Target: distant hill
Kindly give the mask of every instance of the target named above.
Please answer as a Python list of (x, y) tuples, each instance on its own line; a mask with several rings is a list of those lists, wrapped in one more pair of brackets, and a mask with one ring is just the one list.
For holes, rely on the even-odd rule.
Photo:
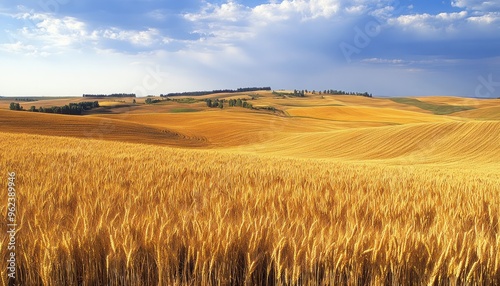
[(173, 93), (163, 94), (159, 95), (162, 97), (177, 96), (200, 96), (213, 94), (220, 93), (236, 93), (241, 92), (262, 91), (270, 91), (272, 87), (246, 87), (248, 88), (229, 89), (216, 90), (208, 91), (193, 91), (187, 92)]
[(116, 97), (136, 97), (136, 95), (137, 94), (116, 93), (118, 94), (108, 94), (110, 95), (102, 94), (83, 94), (83, 97), (99, 98)]

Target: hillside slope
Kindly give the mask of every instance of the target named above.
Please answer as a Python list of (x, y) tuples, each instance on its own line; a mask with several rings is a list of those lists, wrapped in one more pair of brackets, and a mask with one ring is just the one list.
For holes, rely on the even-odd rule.
[[(500, 211), (500, 173), (473, 167), (452, 170), (435, 166), (387, 166), (344, 161), (288, 158), (272, 155), (232, 153), (224, 150), (197, 150), (76, 138), (0, 132), (0, 169), (5, 170), (3, 179), (7, 182), (7, 172), (16, 172), (15, 185), (20, 204), (16, 216), (19, 224), (16, 238), (18, 282), (23, 285), (347, 285), (449, 285), (449, 281), (463, 281), (475, 285), (497, 285), (499, 280), (498, 224)], [(337, 137), (337, 143), (345, 141), (341, 148), (331, 146), (332, 153), (344, 149), (346, 158), (354, 157), (355, 149), (363, 156), (389, 158), (418, 149), (406, 137), (400, 137), (403, 142), (394, 146), (397, 136), (412, 136), (415, 141), (430, 142), (433, 132), (443, 132), (443, 142), (432, 156), (443, 160), (462, 151), (478, 155), (483, 161), (488, 154), (498, 160), (493, 141), (484, 136), (488, 132), (498, 135), (498, 123), (437, 123), (439, 124), (388, 127), (328, 133), (324, 142), (300, 141), (303, 150), (316, 151)], [(2, 285), (8, 285), (6, 266), (1, 271)], [(4, 258), (9, 255), (4, 238), (0, 253)], [(383, 146), (388, 150), (381, 156), (374, 156)], [(386, 144), (373, 151), (372, 139), (377, 144)], [(7, 204), (1, 204), (0, 211), (7, 214)], [(464, 141), (456, 140), (462, 132)], [(304, 134), (314, 138), (320, 134)]]
[(121, 120), (83, 116), (36, 113), (16, 111), (0, 110), (0, 124), (3, 132), (35, 134), (57, 136), (62, 136), (95, 139), (100, 139), (126, 142), (189, 147), (200, 147), (208, 145), (202, 138), (187, 136), (179, 132), (174, 132), (165, 128), (159, 128)]
[(458, 163), (468, 161), (487, 163), (500, 163), (500, 122), (490, 121), (483, 122), (455, 122), (412, 124), (372, 128), (367, 128), (291, 135), (279, 140), (273, 141), (265, 145), (265, 152), (273, 154), (320, 158), (334, 158), (348, 160), (388, 160), (393, 163), (403, 162), (412, 163)]

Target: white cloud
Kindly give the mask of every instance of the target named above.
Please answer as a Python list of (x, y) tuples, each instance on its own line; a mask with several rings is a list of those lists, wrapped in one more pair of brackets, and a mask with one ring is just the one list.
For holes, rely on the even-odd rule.
[(0, 51), (17, 54), (23, 55), (34, 56), (40, 56), (45, 57), (50, 55), (49, 53), (44, 51), (40, 51), (40, 49), (32, 45), (26, 44), (21, 43), (23, 42), (18, 41), (18, 42), (6, 44), (0, 44)]
[[(230, 1), (220, 5), (208, 3), (203, 7), (201, 11), (197, 13), (190, 13), (183, 15), (186, 19), (194, 22), (202, 20), (227, 21), (232, 22), (252, 20), (265, 21), (266, 23), (290, 19), (292, 18), (302, 20), (312, 19), (322, 17), (328, 18), (337, 13), (341, 10), (342, 4), (342, 0), (285, 0), (278, 3), (277, 1), (271, 1), (271, 3), (258, 5), (252, 8), (245, 6), (234, 1)], [(346, 8), (347, 11), (355, 12), (359, 11), (365, 7), (364, 5), (354, 5)]]
[(146, 16), (157, 21), (162, 21), (166, 19), (167, 19), (167, 15), (166, 11), (160, 9), (156, 9), (156, 10), (151, 11), (146, 14)]
[(472, 23), (478, 24), (489, 25), (495, 23), (500, 23), (500, 13), (496, 12), (491, 12), (483, 15), (477, 16), (473, 16), (468, 18), (467, 20)]
[(252, 9), (252, 13), (255, 18), (266, 20), (270, 20), (274, 19), (283, 20), (289, 19), (292, 17), (302, 20), (312, 19), (320, 17), (328, 18), (338, 13), (341, 9), (341, 0), (308, 0), (310, 1), (302, 0), (285, 0), (280, 3), (272, 3), (259, 5)]
[(159, 30), (151, 28), (143, 31), (126, 30), (122, 30), (117, 28), (109, 28), (111, 29), (98, 30), (93, 33), (93, 37), (101, 37), (105, 39), (124, 41), (129, 42), (135, 45), (144, 46), (150, 46), (161, 41), (162, 36)]
[[(196, 44), (202, 44), (215, 46), (222, 44), (234, 43), (240, 41), (249, 41), (257, 37), (259, 34), (264, 33), (269, 29), (270, 25), (287, 25), (287, 30), (291, 30), (306, 22), (314, 21), (319, 19), (330, 18), (341, 13), (342, 11), (353, 14), (359, 13), (366, 8), (362, 3), (370, 0), (356, 0), (354, 4), (348, 1), (349, 5), (343, 5), (341, 0), (285, 0), (281, 1), (271, 1), (270, 3), (258, 5), (254, 7), (250, 7), (231, 1), (221, 4), (217, 4), (207, 3), (199, 12), (184, 14), (184, 18), (194, 24), (194, 28), (193, 33), (200, 35), (200, 41)], [(346, 9), (342, 10), (342, 6), (346, 6)]]
[(408, 61), (407, 61), (400, 59), (391, 59), (373, 58), (368, 58), (370, 59), (365, 59), (361, 61), (362, 63), (375, 64), (384, 64), (401, 65), (408, 64)]
[(68, 17), (56, 18), (49, 14), (37, 13), (25, 13), (12, 16), (16, 19), (21, 19), (29, 22), (32, 25), (24, 27), (18, 31), (23, 38), (33, 40), (37, 40), (43, 42), (47, 45), (58, 47), (70, 46), (85, 39), (87, 36), (86, 27), (84, 23), (72, 17)]
[(141, 48), (165, 45), (173, 41), (170, 38), (163, 36), (159, 30), (154, 28), (147, 28), (143, 30), (127, 30), (114, 27), (106, 28), (90, 29), (88, 25), (82, 21), (76, 18), (67, 16), (58, 18), (56, 15), (45, 13), (21, 13), (8, 15), (12, 18), (23, 22), (23, 26), (14, 31), (8, 31), (11, 38), (11, 43), (2, 45), (2, 50), (4, 51), (16, 53), (22, 50), (28, 55), (40, 55), (47, 56), (51, 54), (56, 54), (70, 50), (78, 50), (86, 48), (101, 48), (105, 49), (103, 41), (107, 40), (122, 41)]
[(359, 15), (366, 12), (368, 9), (369, 8), (365, 5), (356, 5), (354, 6), (350, 6), (345, 8), (345, 10), (348, 14), (352, 14)]
[(444, 33), (447, 34), (454, 34), (458, 32), (457, 25), (462, 24), (468, 15), (468, 11), (460, 11), (462, 12), (446, 13), (440, 13), (436, 15), (427, 14), (427, 13), (422, 14), (402, 15), (388, 20), (389, 25), (400, 27), (406, 30), (412, 30), (430, 36), (437, 33), (440, 34)]
[(462, 11), (455, 13), (442, 13), (435, 15), (428, 14), (426, 13), (422, 14), (404, 15), (399, 16), (391, 20), (392, 23), (399, 24), (405, 26), (440, 26), (447, 23), (453, 22), (460, 19), (464, 19), (467, 15), (467, 11)]
[(495, 1), (467, 0), (453, 0), (452, 2), (452, 6), (462, 8), (481, 11), (499, 11), (500, 9), (500, 2), (496, 0)]
[(375, 58), (362, 59), (361, 63), (370, 64), (379, 64), (397, 66), (408, 66), (413, 65), (411, 66), (417, 65), (421, 66), (440, 65), (455, 65), (461, 63), (461, 61), (457, 59), (444, 59), (440, 58), (417, 60), (397, 59)]

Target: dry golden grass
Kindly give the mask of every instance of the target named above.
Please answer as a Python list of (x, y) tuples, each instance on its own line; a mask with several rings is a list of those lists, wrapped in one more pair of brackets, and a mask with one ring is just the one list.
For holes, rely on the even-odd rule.
[[(271, 156), (234, 154), (230, 152), (183, 150), (152, 146), (90, 140), (0, 133), (1, 154), (0, 169), (17, 172), (18, 212), (19, 230), (17, 234), (18, 276), (23, 285), (208, 285), (236, 285), (290, 284), (311, 285), (450, 284), (494, 284), (500, 282), (500, 239), (498, 227), (500, 208), (500, 177), (498, 172), (487, 176), (469, 169), (452, 171), (421, 166), (384, 167), (335, 161), (288, 159)], [(4, 258), (6, 249), (4, 237), (0, 246)], [(5, 267), (2, 271), (3, 285), (7, 276)]]
[(416, 97), (418, 100), (430, 103), (437, 104), (443, 104), (456, 105), (469, 106), (478, 108), (496, 106), (500, 105), (500, 99), (481, 99), (462, 97), (440, 96), (427, 96), (425, 97)]
[(445, 164), (454, 163), (462, 168), (470, 167), (475, 168), (480, 166), (463, 166), (464, 162), (495, 163), (499, 168), (500, 156), (500, 150), (498, 146), (500, 138), (500, 121), (485, 121), (483, 122), (456, 122), (413, 124), (372, 128), (362, 128), (350, 130), (305, 133), (287, 136), (282, 139), (268, 142), (262, 145), (260, 150), (271, 154), (310, 158), (333, 158), (345, 160), (359, 160), (366, 161), (375, 160), (379, 163), (393, 164), (400, 161), (410, 164)]
[(487, 107), (486, 107), (479, 109), (464, 111), (455, 113), (454, 116), (458, 116), (472, 119), (489, 120), (500, 120), (500, 102), (497, 106)]
[(294, 108), (286, 110), (290, 115), (295, 116), (309, 117), (321, 119), (326, 119), (338, 121), (370, 122), (393, 123), (397, 124), (429, 122), (438, 122), (451, 121), (450, 117), (438, 116), (429, 114), (419, 113), (411, 111), (399, 110), (385, 107), (383, 108), (356, 106), (328, 106), (324, 107)]
[(99, 102), (99, 106), (104, 107), (111, 107), (130, 106), (130, 103), (117, 101), (107, 101), (106, 98), (103, 102), (103, 100), (96, 100)]
[(0, 126), (4, 132), (47, 135), (77, 137), (81, 138), (120, 141), (139, 143), (188, 147), (203, 146), (207, 145), (203, 138), (197, 137), (190, 137), (178, 132), (174, 132), (165, 128), (160, 128), (148, 126), (122, 120), (119, 119), (127, 116), (116, 117), (116, 119), (53, 114), (0, 110)]
[[(32, 106), (34, 106), (38, 109), (40, 107), (48, 108), (54, 106), (63, 106), (72, 103), (85, 102), (92, 101), (107, 102), (111, 103), (112, 102), (116, 104), (132, 103), (133, 98), (109, 98), (105, 99), (101, 98), (95, 98), (73, 97), (64, 98), (56, 97), (52, 98), (48, 97), (44, 97), (39, 100), (35, 101), (15, 101), (16, 97), (9, 98), (4, 98), (0, 99), (0, 109), (9, 109), (10, 102), (17, 102), (27, 110)], [(19, 98), (23, 98), (21, 95)]]
[(157, 128), (168, 129), (180, 133), (195, 137), (202, 137), (214, 147), (224, 147), (246, 145), (251, 143), (255, 143), (272, 140), (276, 138), (281, 138), (282, 134), (300, 132), (308, 132), (327, 131), (357, 126), (355, 123), (332, 124), (327, 121), (321, 121), (305, 118), (292, 118), (256, 112), (241, 108), (233, 108), (226, 110), (213, 109), (202, 112), (169, 114), (165, 113), (130, 114), (125, 117), (118, 115), (99, 115), (99, 117), (109, 119), (118, 118), (122, 118), (127, 121)]
[[(5, 182), (7, 170), (17, 172), (18, 228), (16, 247), (18, 283), (25, 285), (442, 285), (500, 285), (500, 147), (500, 121), (496, 120), (497, 101), (487, 100), (475, 105), (476, 109), (445, 116), (434, 115), (413, 106), (396, 103), (390, 100), (343, 96), (277, 99), (269, 92), (252, 103), (279, 107), (296, 117), (267, 114), (242, 108), (210, 109), (194, 113), (169, 113), (169, 108), (181, 105), (142, 105), (115, 109), (112, 113), (87, 116), (69, 116), (0, 110), (0, 167)], [(461, 99), (430, 98), (434, 102), (460, 105)], [(5, 233), (0, 243), (0, 255), (7, 256), (7, 237)], [(3, 285), (8, 284), (4, 267), (1, 271)], [(6, 213), (6, 204), (1, 203), (0, 212)]]

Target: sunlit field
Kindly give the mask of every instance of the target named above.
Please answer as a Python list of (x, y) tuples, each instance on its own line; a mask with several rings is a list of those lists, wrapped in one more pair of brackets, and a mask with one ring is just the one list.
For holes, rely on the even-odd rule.
[[(21, 285), (491, 285), (500, 284), (500, 122), (498, 116), (500, 100), (483, 100), (448, 97), (381, 99), (350, 96), (309, 96), (305, 98), (286, 98), (263, 92), (217, 95), (221, 99), (245, 98), (255, 106), (275, 107), (276, 111), (238, 107), (210, 108), (201, 100), (167, 101), (146, 106), (143, 99), (107, 100), (100, 108), (81, 116), (63, 115), (9, 110), (4, 98), (0, 104), (0, 168), (6, 189), (8, 172), (16, 172), (17, 215), (16, 252), (17, 282)], [(8, 257), (8, 235), (4, 232), (0, 248), (3, 257)], [(8, 285), (7, 270), (2, 269), (2, 285)], [(6, 197), (0, 211), (7, 213)], [(53, 99), (59, 103), (74, 99)], [(42, 101), (26, 104), (41, 106)]]

